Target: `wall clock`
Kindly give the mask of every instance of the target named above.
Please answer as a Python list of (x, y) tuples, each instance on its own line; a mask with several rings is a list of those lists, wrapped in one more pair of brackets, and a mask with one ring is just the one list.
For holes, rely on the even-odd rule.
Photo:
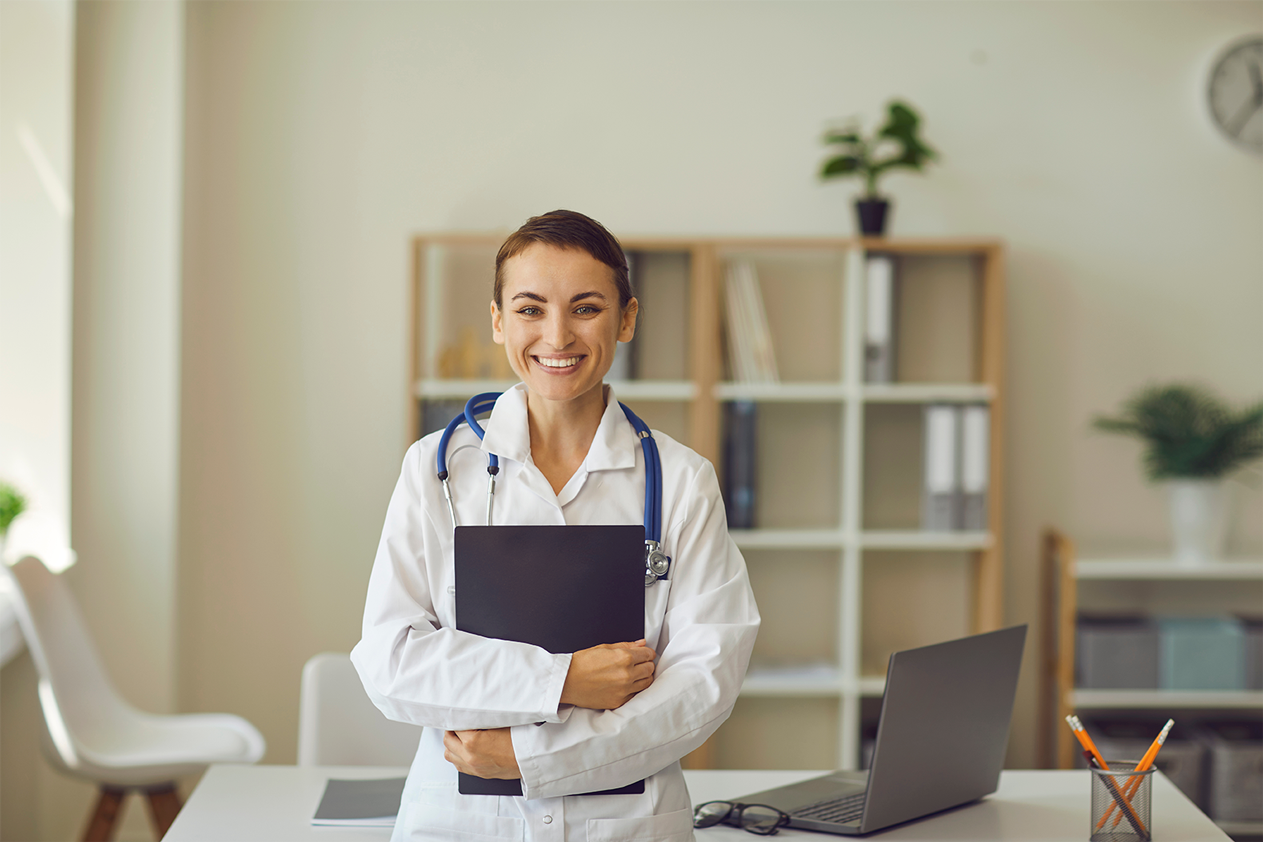
[(1263, 155), (1263, 36), (1249, 36), (1230, 45), (1222, 52), (1211, 70), (1207, 91), (1210, 112), (1216, 125), (1238, 146)]

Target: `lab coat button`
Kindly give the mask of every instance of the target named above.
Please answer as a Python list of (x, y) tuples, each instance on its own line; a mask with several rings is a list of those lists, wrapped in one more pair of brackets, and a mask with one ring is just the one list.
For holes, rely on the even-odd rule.
[(454, 596), (455, 594), (455, 586), (450, 584), (447, 588), (447, 593)]
[(552, 815), (545, 815), (543, 818), (543, 824), (550, 824), (553, 820)]

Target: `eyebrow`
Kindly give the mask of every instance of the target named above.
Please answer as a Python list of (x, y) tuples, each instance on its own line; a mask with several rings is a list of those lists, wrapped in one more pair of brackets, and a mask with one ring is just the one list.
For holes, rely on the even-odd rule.
[[(600, 298), (602, 301), (607, 300), (605, 295), (598, 291), (589, 291), (574, 295), (570, 300), (571, 304), (587, 298)], [(537, 294), (530, 292), (522, 292), (513, 296), (511, 301), (515, 301), (520, 298), (524, 298), (543, 303), (548, 303), (545, 298)]]

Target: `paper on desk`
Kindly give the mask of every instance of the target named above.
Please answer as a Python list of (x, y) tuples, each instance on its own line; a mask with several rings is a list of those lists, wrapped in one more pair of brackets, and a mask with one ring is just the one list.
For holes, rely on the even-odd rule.
[(327, 782), (322, 798), (312, 821), (313, 825), (372, 826), (392, 826), (396, 819), (406, 778), (400, 777), (381, 779), (359, 779), (355, 780), (331, 779)]

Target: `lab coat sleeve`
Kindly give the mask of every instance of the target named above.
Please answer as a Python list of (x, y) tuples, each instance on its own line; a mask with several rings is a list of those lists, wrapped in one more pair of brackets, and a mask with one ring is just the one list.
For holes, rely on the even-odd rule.
[(485, 729), (539, 722), (562, 722), (570, 712), (569, 705), (559, 710), (559, 702), (570, 661), (570, 654), (555, 655), (533, 645), (485, 638), (441, 626), (435, 610), (432, 591), (437, 578), (427, 566), (449, 562), (436, 556), (441, 543), (427, 511), (439, 501), (427, 503), (422, 485), (423, 441), (410, 448), (389, 505), (368, 588), (361, 639), (350, 655), (370, 699), (389, 719), (444, 730)]
[(701, 464), (680, 504), (684, 515), (675, 546), (670, 594), (659, 641), (660, 649), (654, 683), (616, 710), (603, 711), (575, 708), (566, 722), (512, 728), (511, 735), (526, 798), (545, 798), (619, 787), (652, 775), (701, 745), (728, 717), (740, 689), (760, 621), (743, 558), (727, 532), (726, 518), (713, 467), (699, 457)]

